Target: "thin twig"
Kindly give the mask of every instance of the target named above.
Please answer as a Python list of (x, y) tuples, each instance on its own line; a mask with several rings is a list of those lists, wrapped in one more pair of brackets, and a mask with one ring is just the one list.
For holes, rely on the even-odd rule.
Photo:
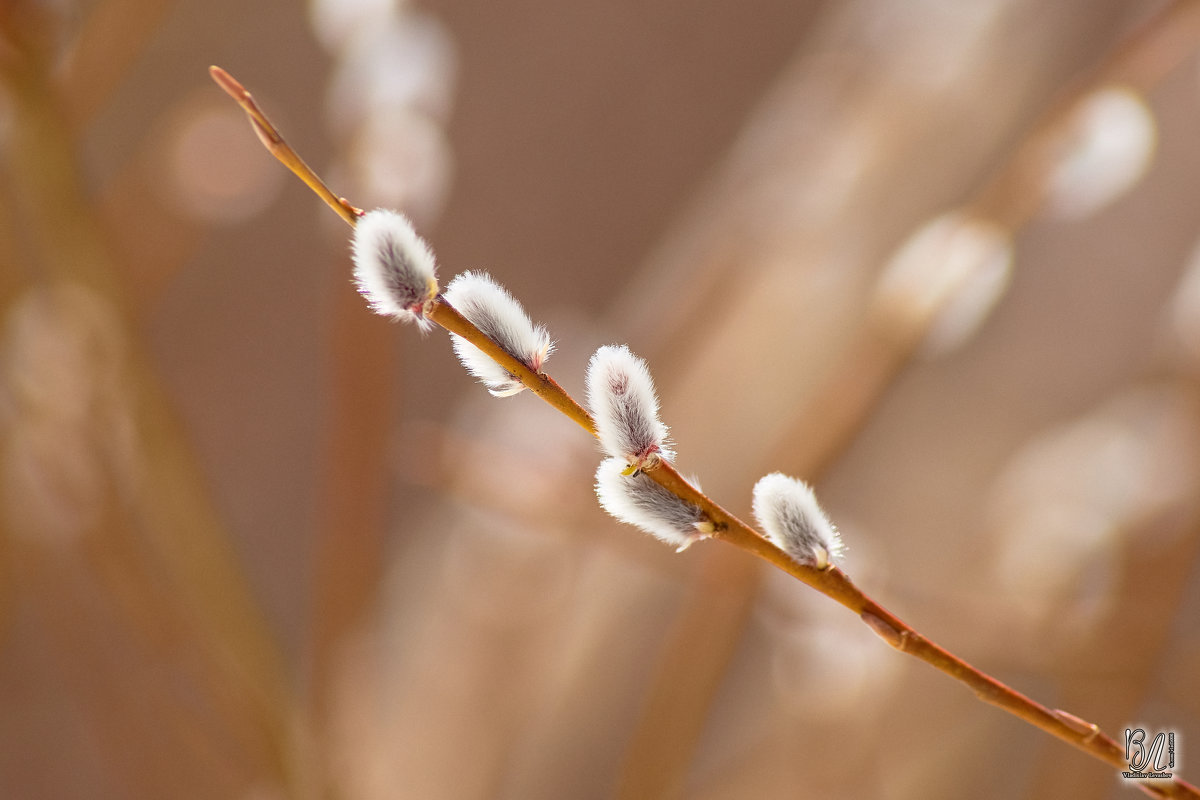
[[(981, 700), (1001, 708), (1117, 769), (1127, 769), (1123, 748), (1093, 724), (1067, 712), (1047, 708), (935, 644), (865, 594), (837, 566), (821, 569), (798, 563), (680, 475), (673, 464), (664, 459), (644, 473), (677, 496), (701, 509), (716, 527), (710, 537), (725, 541), (767, 562), (853, 611), (869, 628), (896, 649), (921, 660), (969, 687)], [(424, 309), (427, 317), (450, 332), (464, 337), (523, 383), (526, 387), (595, 436), (596, 426), (589, 413), (551, 377), (531, 369), (493, 342), (439, 295)], [(265, 146), (353, 227), (360, 212), (343, 199), (337, 198), (294, 152), (241, 85), (219, 67), (211, 67), (212, 77), (244, 107)], [(1141, 785), (1144, 791), (1158, 797), (1188, 797), (1200, 799), (1200, 790), (1178, 778), (1165, 782)]]
[(216, 66), (210, 66), (210, 75), (217, 84), (239, 104), (249, 117), (254, 131), (267, 150), (299, 177), (324, 201), (349, 224), (353, 226), (362, 212), (331, 191), (327, 186), (279, 134), (277, 130), (259, 108), (250, 93), (226, 71)]

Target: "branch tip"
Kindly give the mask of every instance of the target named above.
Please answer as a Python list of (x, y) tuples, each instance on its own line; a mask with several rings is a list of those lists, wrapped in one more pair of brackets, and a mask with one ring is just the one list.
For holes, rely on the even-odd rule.
[(248, 96), (249, 94), (242, 84), (221, 67), (212, 64), (209, 68), (210, 76), (225, 92), (240, 103), (244, 97)]
[(251, 94), (243, 85), (222, 68), (212, 64), (209, 69), (210, 76), (218, 86), (237, 102), (249, 118), (252, 128), (264, 147), (299, 178), (348, 224), (354, 227), (363, 213), (343, 198), (333, 194), (320, 178), (287, 143), (281, 134), (258, 106)]

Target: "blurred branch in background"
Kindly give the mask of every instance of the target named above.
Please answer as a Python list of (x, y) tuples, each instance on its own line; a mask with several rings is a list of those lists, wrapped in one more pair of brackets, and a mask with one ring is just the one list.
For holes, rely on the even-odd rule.
[[(252, 780), (266, 780), (300, 793), (304, 782), (295, 729), (298, 719), (284, 664), (228, 538), (210, 506), (204, 483), (140, 343), (139, 324), (81, 172), (74, 125), (95, 111), (62, 87), (86, 77), (63, 66), (79, 44), (85, 57), (75, 66), (85, 70), (94, 49), (127, 55), (146, 35), (114, 40), (126, 27), (109, 24), (77, 30), (63, 9), (31, 1), (6, 4), (0, 23), (4, 46), (3, 81), (11, 117), (4, 141), (4, 170), (10, 223), (20, 261), (5, 264), (3, 496), (15, 594), (10, 606), (25, 646), (6, 649), (10, 657), (51, 679), (34, 696), (54, 687), (53, 715), (79, 716), (76, 735), (97, 744), (103, 791), (152, 795), (201, 796), (233, 791)], [(85, 94), (87, 100), (121, 77), (110, 71)], [(56, 779), (67, 792), (89, 793), (65, 772)], [(101, 3), (96, 16), (114, 10)]]
[[(338, 733), (340, 676), (358, 669), (355, 660), (365, 645), (387, 560), (386, 537), (390, 505), (392, 439), (387, 435), (401, 407), (394, 372), (397, 358), (395, 332), (363, 312), (361, 299), (335, 267), (331, 271), (339, 280), (326, 282), (336, 299), (332, 306), (330, 400), (321, 478), (312, 593), (309, 690), (332, 781), (354, 788)], [(310, 4), (311, 27), (333, 59), (326, 110), (333, 137), (344, 145), (332, 170), (339, 185), (358, 201), (401, 209), (427, 223), (436, 218), (448, 192), (451, 157), (443, 129), (453, 103), (455, 57), (450, 37), (435, 18), (407, 5), (361, 4), (324, 0)]]
[(136, 60), (162, 23), (169, 6), (167, 0), (108, 0), (94, 5), (83, 24), (75, 34), (69, 51), (59, 90), (64, 108), (73, 129), (78, 130), (111, 101), (113, 93), (125, 79)]

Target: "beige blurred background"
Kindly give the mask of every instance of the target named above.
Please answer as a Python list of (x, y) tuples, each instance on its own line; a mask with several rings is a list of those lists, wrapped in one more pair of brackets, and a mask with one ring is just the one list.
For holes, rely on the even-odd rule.
[(546, 370), (580, 397), (586, 360), (597, 345), (623, 342), (650, 361), (684, 470), (729, 510), (748, 519), (752, 483), (773, 469), (811, 480), (850, 548), (843, 567), (874, 598), (943, 646), (1050, 707), (1065, 708), (1121, 740), (1126, 727), (1176, 732), (1177, 773), (1200, 779), (1200, 250), (1200, 4), (1065, 0), (579, 3), (323, 0), (300, 3), (7, 0), (0, 16), (0, 798), (164, 798), (1120, 798), (1141, 796), (1106, 766), (981, 702), (941, 674), (890, 649), (844, 609), (726, 545), (708, 541), (679, 556), (600, 512), (590, 486), (599, 455), (583, 433), (529, 394), (494, 400), (455, 363), (446, 337), (373, 318), (349, 283), (348, 229), (261, 148), (238, 109), (205, 74), (216, 63), (243, 81), (304, 157), (355, 205), (405, 208), (438, 254), (443, 285), (462, 269), (489, 269), (559, 341)]

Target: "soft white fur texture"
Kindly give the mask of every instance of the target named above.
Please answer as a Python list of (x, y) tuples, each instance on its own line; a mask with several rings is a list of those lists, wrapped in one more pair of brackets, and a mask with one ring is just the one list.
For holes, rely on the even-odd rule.
[[(465, 272), (451, 281), (444, 295), (448, 302), (507, 353), (523, 363), (535, 372), (539, 372), (554, 346), (544, 326), (534, 325), (518, 301), (485, 272)], [(467, 370), (484, 384), (490, 393), (496, 396), (511, 396), (525, 388), (518, 379), (463, 337), (452, 333), (452, 342), (455, 352)]]
[(811, 488), (801, 481), (776, 472), (767, 475), (758, 481), (753, 490), (753, 512), (766, 536), (798, 562), (824, 569), (843, 554), (843, 545), (840, 536), (819, 505)]
[(659, 457), (671, 459), (673, 455), (667, 442), (668, 428), (658, 419), (659, 407), (652, 379), (645, 362), (630, 352), (626, 345), (600, 347), (589, 361), (586, 381), (589, 406), (597, 427), (597, 436), (604, 452), (609, 456), (624, 459), (627, 465), (648, 466)]
[(417, 235), (408, 219), (398, 212), (385, 209), (375, 209), (363, 215), (356, 223), (352, 243), (355, 281), (359, 292), (367, 299), (372, 310), (379, 314), (417, 323), (424, 329), (431, 324), (424, 318), (423, 305), (437, 294), (436, 266), (434, 256), (424, 241)]
[(644, 473), (626, 474), (626, 460), (620, 456), (603, 460), (596, 472), (596, 492), (602, 507), (618, 520), (638, 527), (678, 550), (682, 550), (699, 540), (707, 537), (713, 528), (699, 507), (681, 499), (656, 483)]

